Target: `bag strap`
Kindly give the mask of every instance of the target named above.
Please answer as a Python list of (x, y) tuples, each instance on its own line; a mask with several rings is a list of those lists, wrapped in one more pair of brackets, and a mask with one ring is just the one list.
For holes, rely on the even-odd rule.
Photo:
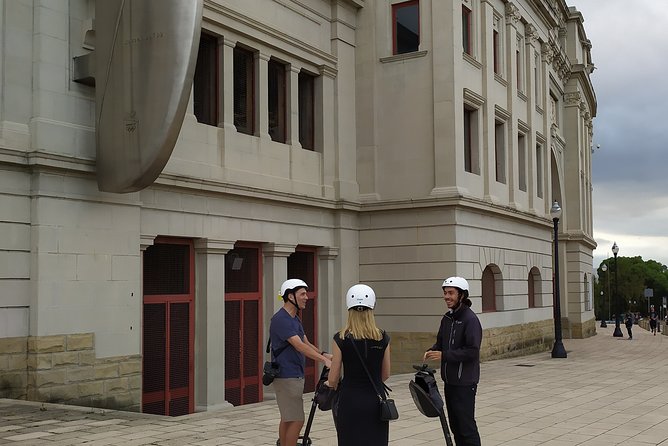
[[(385, 391), (381, 393), (376, 386), (375, 382), (374, 382), (364, 360), (362, 358), (357, 348), (353, 338), (349, 333), (346, 337), (350, 340), (353, 347), (372, 385), (380, 400), (386, 400)], [(387, 387), (383, 382), (384, 391)]]
[[(288, 344), (284, 346), (277, 350), (273, 351), (274, 357), (275, 358), (276, 358), (290, 345), (288, 342)], [(266, 353), (270, 353), (270, 348), (271, 338), (269, 338), (267, 343), (266, 352)]]

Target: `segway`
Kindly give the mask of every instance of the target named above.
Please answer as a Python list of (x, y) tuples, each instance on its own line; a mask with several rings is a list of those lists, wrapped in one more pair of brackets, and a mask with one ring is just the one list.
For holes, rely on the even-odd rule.
[[(318, 396), (320, 392), (324, 392), (328, 390), (324, 384), (328, 380), (329, 368), (323, 367), (313, 395), (311, 407), (304, 432), (303, 436), (300, 436), (297, 443), (297, 446), (312, 446), (312, 442), (309, 436), (317, 407), (319, 407)], [(327, 408), (323, 405), (320, 410), (327, 410), (331, 409), (331, 405)], [(276, 446), (280, 446), (280, 438), (276, 442)]]
[(409, 389), (414, 402), (421, 413), (427, 417), (432, 418), (439, 417), (446, 442), (446, 446), (453, 446), (453, 444), (446, 417), (443, 400), (439, 392), (435, 374), (436, 370), (431, 368), (426, 364), (412, 366), (417, 372), (413, 380), (409, 381)]

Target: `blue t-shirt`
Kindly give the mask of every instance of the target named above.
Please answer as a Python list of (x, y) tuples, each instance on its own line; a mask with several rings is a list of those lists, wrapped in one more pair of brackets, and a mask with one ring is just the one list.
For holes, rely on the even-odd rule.
[[(272, 360), (276, 362), (280, 365), (280, 371), (279, 378), (304, 378), (305, 356), (294, 348), (287, 340), (293, 336), (297, 335), (303, 342), (305, 334), (301, 321), (298, 317), (292, 317), (283, 307), (275, 313), (271, 320), (270, 327), (270, 335), (272, 355)], [(277, 358), (273, 355), (278, 350), (286, 346)]]

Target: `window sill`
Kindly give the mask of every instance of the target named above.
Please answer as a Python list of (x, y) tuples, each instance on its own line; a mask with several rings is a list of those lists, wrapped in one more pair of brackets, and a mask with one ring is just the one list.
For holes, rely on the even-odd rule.
[(411, 59), (423, 57), (427, 55), (429, 51), (423, 50), (425, 51), (421, 51), (399, 54), (381, 58), (378, 60), (382, 63), (391, 63)]
[(509, 86), (508, 85), (507, 81), (499, 74), (495, 73), (494, 76), (495, 80), (499, 83), (505, 87)]
[(479, 69), (482, 69), (483, 65), (471, 55), (463, 51), (462, 55), (464, 60), (468, 62), (475, 67)]

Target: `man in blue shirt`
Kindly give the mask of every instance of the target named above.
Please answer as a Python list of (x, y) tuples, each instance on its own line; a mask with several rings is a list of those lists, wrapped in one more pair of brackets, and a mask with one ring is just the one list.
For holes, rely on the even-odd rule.
[(270, 328), (270, 338), (272, 349), (272, 360), (280, 365), (280, 372), (273, 382), (275, 394), (281, 417), (279, 428), (280, 446), (296, 446), (304, 420), (303, 400), (305, 357), (324, 363), (325, 367), (330, 367), (332, 355), (322, 352), (307, 339), (298, 312), (305, 309), (308, 298), (308, 285), (300, 279), (288, 279), (282, 284), (281, 293), (284, 302), (283, 307), (278, 310), (271, 319)]

